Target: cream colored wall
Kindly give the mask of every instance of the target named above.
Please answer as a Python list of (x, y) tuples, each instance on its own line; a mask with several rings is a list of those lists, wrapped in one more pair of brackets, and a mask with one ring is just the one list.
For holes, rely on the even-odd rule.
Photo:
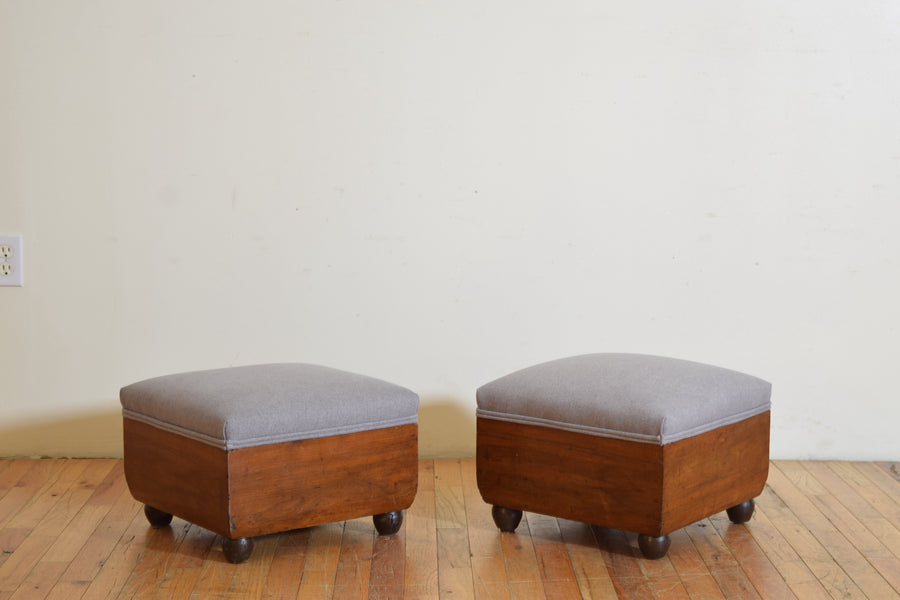
[(274, 361), (309, 361), (362, 372), (406, 385), (420, 393), (422, 453), (427, 456), (470, 455), (474, 446), (474, 389), (483, 382), (538, 361), (593, 351), (648, 352), (705, 361), (751, 372), (774, 382), (773, 456), (870, 459), (900, 457), (895, 376), (900, 318), (900, 7), (890, 0), (861, 3), (803, 0), (774, 3), (531, 1), (197, 1), (0, 0), (0, 233), (24, 234), (26, 287), (0, 289), (0, 455), (118, 455), (121, 451), (117, 389), (134, 380), (175, 371)]

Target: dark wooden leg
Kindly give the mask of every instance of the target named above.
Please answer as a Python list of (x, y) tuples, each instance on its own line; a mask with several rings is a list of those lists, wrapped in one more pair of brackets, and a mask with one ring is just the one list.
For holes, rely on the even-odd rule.
[(380, 535), (392, 535), (398, 533), (403, 521), (403, 515), (402, 511), (391, 511), (393, 512), (384, 513), (373, 516), (374, 526)]
[(252, 538), (247, 538), (229, 539), (225, 538), (222, 548), (227, 561), (233, 564), (237, 564), (245, 562), (248, 560), (252, 552), (254, 544)]
[(652, 559), (658, 559), (665, 556), (670, 546), (670, 539), (668, 535), (658, 536), (652, 536), (641, 533), (638, 537), (638, 544), (641, 551), (645, 558)]
[(511, 509), (495, 505), (492, 509), (492, 517), (497, 527), (503, 532), (514, 532), (521, 520), (523, 514), (521, 510)]
[(753, 498), (742, 503), (727, 509), (727, 513), (729, 518), (733, 523), (740, 524), (748, 522), (753, 514), (755, 508), (755, 504)]
[(159, 528), (167, 526), (171, 523), (173, 516), (172, 514), (166, 513), (149, 505), (145, 505), (144, 509), (144, 513), (151, 526), (154, 528)]

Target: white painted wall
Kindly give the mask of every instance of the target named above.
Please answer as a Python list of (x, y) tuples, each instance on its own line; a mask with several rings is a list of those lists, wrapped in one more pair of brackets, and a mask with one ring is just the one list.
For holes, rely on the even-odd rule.
[(900, 312), (900, 4), (891, 0), (851, 3), (834, 0), (724, 3), (711, 0), (613, 2), (581, 1), (230, 1), (0, 0), (0, 232), (25, 235), (26, 288), (0, 288), (0, 455), (114, 455), (121, 452), (117, 392), (124, 383), (168, 372), (273, 361), (308, 361), (354, 370), (400, 383), (420, 392), (423, 455), (468, 456), (474, 449), (474, 390), (483, 382), (539, 361), (593, 351), (648, 352), (709, 362), (761, 375), (774, 383), (773, 457), (871, 459), (900, 458), (896, 377)]

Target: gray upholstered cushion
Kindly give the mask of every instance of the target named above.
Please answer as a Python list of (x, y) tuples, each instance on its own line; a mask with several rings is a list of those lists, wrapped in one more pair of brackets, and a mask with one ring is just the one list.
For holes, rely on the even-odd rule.
[(771, 384), (755, 377), (723, 368), (677, 359), (635, 354), (590, 354), (552, 361), (518, 371), (484, 385), (477, 390), (478, 417), (522, 423), (529, 423), (613, 438), (651, 443), (664, 444), (696, 435), (723, 425), (734, 423), (770, 409)]
[(317, 365), (288, 363), (238, 367), (174, 374), (146, 380), (121, 388), (120, 397), (124, 416), (226, 449), (231, 449), (356, 432), (417, 422), (418, 395), (408, 389), (377, 379)]

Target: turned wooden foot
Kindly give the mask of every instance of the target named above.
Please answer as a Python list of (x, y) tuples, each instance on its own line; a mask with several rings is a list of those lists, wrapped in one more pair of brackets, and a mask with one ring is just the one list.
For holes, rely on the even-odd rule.
[(377, 531), (381, 535), (392, 535), (398, 533), (403, 521), (403, 515), (402, 511), (393, 511), (386, 513), (378, 514), (373, 516), (374, 525)]
[(236, 564), (246, 562), (249, 558), (252, 552), (254, 544), (252, 538), (247, 538), (229, 539), (225, 538), (222, 548), (226, 559), (229, 563)]
[(638, 537), (638, 545), (644, 557), (650, 559), (659, 559), (666, 555), (671, 543), (668, 535), (658, 536), (652, 536), (641, 533)]
[(501, 531), (510, 533), (515, 531), (521, 520), (523, 514), (521, 510), (511, 509), (495, 505), (492, 507), (492, 516), (496, 525)]
[(740, 524), (748, 522), (753, 514), (755, 508), (755, 504), (753, 498), (742, 503), (727, 509), (727, 513), (729, 518), (733, 523)]
[(162, 511), (149, 505), (144, 505), (144, 513), (148, 521), (153, 528), (161, 528), (169, 525), (173, 519), (173, 515)]

